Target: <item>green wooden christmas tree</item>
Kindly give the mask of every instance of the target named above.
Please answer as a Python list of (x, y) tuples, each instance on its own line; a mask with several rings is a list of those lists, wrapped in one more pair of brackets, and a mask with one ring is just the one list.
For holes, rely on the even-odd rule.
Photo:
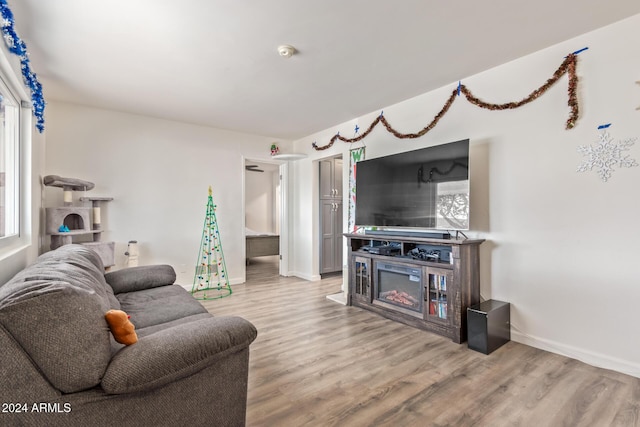
[(191, 293), (196, 299), (203, 300), (211, 300), (226, 297), (232, 293), (227, 273), (221, 241), (217, 223), (215, 211), (216, 207), (213, 202), (211, 185), (210, 187), (203, 230)]

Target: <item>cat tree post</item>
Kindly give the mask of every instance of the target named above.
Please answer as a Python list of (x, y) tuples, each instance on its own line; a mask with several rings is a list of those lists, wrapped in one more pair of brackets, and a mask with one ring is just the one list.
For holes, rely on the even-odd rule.
[[(101, 208), (103, 202), (113, 201), (113, 198), (109, 197), (81, 197), (79, 201), (90, 201), (92, 204), (92, 212), (93, 216), (92, 225), (92, 230), (98, 231), (102, 230)], [(101, 240), (101, 233), (94, 233), (93, 238), (94, 242), (97, 242)]]

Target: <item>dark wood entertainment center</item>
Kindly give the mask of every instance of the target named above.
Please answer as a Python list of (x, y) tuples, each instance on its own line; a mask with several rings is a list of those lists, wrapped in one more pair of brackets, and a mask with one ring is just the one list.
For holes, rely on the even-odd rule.
[(479, 258), (479, 245), (485, 240), (479, 239), (441, 239), (421, 236), (417, 233), (411, 234), (375, 232), (371, 234), (347, 234), (349, 255), (349, 304), (369, 310), (393, 320), (442, 335), (457, 343), (466, 342), (466, 313), (468, 307), (480, 302)]

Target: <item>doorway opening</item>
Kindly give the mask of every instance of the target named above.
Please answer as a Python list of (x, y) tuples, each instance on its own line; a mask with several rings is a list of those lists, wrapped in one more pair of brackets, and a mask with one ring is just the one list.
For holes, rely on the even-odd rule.
[(281, 169), (283, 165), (261, 161), (245, 159), (244, 164), (244, 204), (246, 279), (258, 275), (262, 277), (279, 276), (282, 270), (282, 230), (287, 228), (284, 222), (283, 206), (284, 200)]

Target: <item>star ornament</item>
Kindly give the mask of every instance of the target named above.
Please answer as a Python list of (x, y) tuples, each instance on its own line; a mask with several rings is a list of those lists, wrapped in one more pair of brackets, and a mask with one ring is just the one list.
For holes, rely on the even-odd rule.
[(623, 167), (627, 168), (639, 166), (637, 162), (626, 153), (638, 138), (629, 138), (615, 143), (609, 133), (605, 131), (599, 135), (599, 141), (595, 144), (588, 146), (582, 145), (577, 148), (578, 152), (582, 154), (586, 158), (578, 168), (576, 172), (583, 172), (595, 170), (603, 182), (607, 182), (611, 177), (615, 167)]

